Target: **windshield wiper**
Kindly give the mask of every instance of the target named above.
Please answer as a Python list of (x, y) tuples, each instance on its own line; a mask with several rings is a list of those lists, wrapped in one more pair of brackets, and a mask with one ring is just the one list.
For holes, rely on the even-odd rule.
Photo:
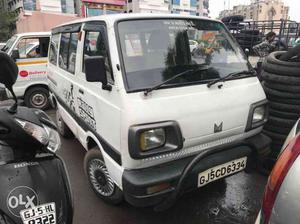
[(145, 90), (144, 91), (144, 95), (146, 96), (151, 92), (154, 90), (155, 90), (164, 85), (178, 78), (187, 74), (192, 74), (199, 71), (205, 71), (209, 69), (209, 67), (207, 67), (207, 64), (202, 64), (204, 65), (200, 65), (202, 66), (194, 69), (190, 69), (180, 73), (154, 86)]
[(207, 86), (209, 88), (217, 83), (222, 82), (224, 82), (229, 79), (235, 77), (239, 77), (243, 75), (253, 75), (257, 72), (253, 69), (251, 70), (247, 70), (236, 72), (231, 73), (227, 75), (224, 77), (219, 78), (208, 83)]

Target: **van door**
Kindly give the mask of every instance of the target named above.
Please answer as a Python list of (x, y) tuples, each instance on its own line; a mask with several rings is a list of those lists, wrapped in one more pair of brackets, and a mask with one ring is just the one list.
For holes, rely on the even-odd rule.
[[(81, 119), (90, 130), (96, 134), (99, 139), (103, 139), (106, 143), (107, 148), (104, 147), (104, 150), (108, 149), (107, 153), (118, 163), (121, 164), (120, 151), (119, 153), (120, 145), (120, 95), (116, 87), (114, 82), (111, 62), (109, 50), (106, 25), (98, 20), (97, 22), (89, 22), (84, 25), (83, 30), (82, 43), (81, 47), (83, 55), (79, 75), (80, 82), (78, 84), (77, 100), (78, 106), (78, 114)], [(84, 59), (93, 56), (103, 56), (105, 59), (107, 79), (108, 79), (108, 84), (112, 86), (111, 91), (103, 90), (100, 82), (86, 82)]]
[(16, 83), (14, 86), (14, 90), (17, 97), (24, 97), (25, 92), (30, 86), (38, 84), (47, 85), (47, 76), (46, 72), (47, 60), (49, 41), (50, 37), (49, 36), (45, 37), (25, 37), (20, 39), (13, 50), (11, 56), (15, 59), (19, 69), (19, 75)]

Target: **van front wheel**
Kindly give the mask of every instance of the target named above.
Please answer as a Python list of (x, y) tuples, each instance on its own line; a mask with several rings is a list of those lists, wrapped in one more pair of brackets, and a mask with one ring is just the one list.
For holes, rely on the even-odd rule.
[(35, 108), (43, 110), (47, 109), (49, 106), (49, 93), (47, 89), (43, 87), (33, 87), (26, 91), (24, 98), (24, 101), (26, 106), (31, 108)]
[(107, 203), (115, 205), (120, 204), (123, 200), (123, 193), (114, 182), (110, 176), (100, 151), (97, 147), (88, 151), (85, 156), (84, 161), (84, 170), (87, 177), (90, 185), (97, 196), (102, 199)]

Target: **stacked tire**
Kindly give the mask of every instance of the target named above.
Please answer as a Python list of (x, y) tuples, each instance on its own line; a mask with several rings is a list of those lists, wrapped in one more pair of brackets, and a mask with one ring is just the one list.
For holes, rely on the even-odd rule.
[(269, 101), (269, 120), (264, 128), (264, 133), (272, 139), (272, 150), (271, 157), (276, 158), (287, 136), (295, 123), (300, 117), (300, 63), (292, 61), (284, 61), (279, 59), (287, 53), (278, 51), (270, 54), (263, 63), (263, 70), (261, 75), (263, 80), (262, 84)]
[(247, 47), (250, 50), (252, 50), (253, 46), (257, 45), (257, 44), (261, 43), (262, 40), (261, 35), (259, 30), (240, 30), (240, 32), (235, 34), (234, 35), (241, 47), (244, 51)]

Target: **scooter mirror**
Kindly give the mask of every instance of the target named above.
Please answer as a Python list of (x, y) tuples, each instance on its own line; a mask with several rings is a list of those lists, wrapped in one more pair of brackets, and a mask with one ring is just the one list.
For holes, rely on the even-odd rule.
[(0, 52), (0, 83), (4, 84), (7, 89), (11, 90), (17, 79), (18, 73), (18, 68), (16, 64), (12, 58), (10, 56), (3, 52)]

